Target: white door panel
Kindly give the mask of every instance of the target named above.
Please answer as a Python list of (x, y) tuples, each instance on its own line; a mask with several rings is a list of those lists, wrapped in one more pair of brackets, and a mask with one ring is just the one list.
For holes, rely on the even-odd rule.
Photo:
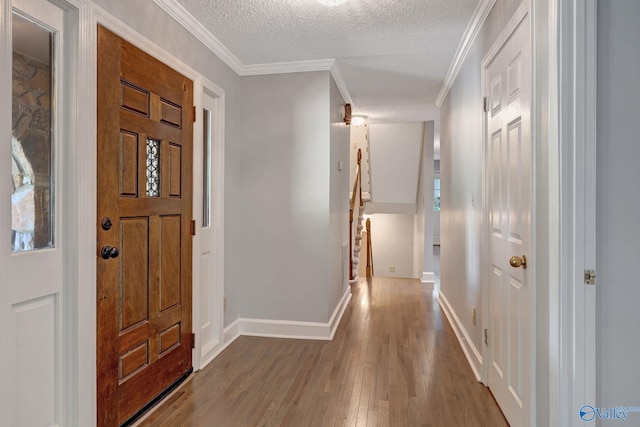
[(2, 136), (11, 134), (12, 142), (3, 144), (3, 156), (12, 156), (11, 175), (5, 170), (0, 185), (7, 187), (12, 200), (0, 203), (1, 224), (11, 224), (10, 233), (2, 233), (0, 255), (7, 266), (5, 296), (0, 304), (9, 342), (2, 359), (3, 395), (8, 402), (0, 423), (18, 427), (60, 425), (62, 413), (62, 349), (63, 251), (64, 245), (62, 225), (63, 209), (62, 143), (65, 139), (61, 124), (64, 101), (63, 74), (63, 32), (64, 12), (46, 0), (16, 0), (11, 3), (14, 12), (5, 22), (11, 21), (13, 52), (2, 52), (2, 60), (12, 64), (12, 121), (10, 130), (2, 129)]
[(512, 426), (530, 426), (531, 404), (531, 312), (532, 292), (529, 279), (531, 269), (512, 266), (509, 261), (512, 256), (524, 258), (531, 255), (531, 146), (530, 123), (530, 64), (529, 19), (527, 15), (517, 27), (485, 69), (489, 109), (487, 121), (487, 140), (489, 227), (489, 266), (490, 276), (489, 371), (488, 384), (507, 419)]

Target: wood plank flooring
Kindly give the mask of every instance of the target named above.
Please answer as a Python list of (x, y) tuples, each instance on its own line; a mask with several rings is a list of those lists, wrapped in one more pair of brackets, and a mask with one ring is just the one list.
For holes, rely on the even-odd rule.
[(367, 282), (363, 279), (352, 287), (353, 297), (332, 342), (248, 337), (240, 337), (203, 370), (195, 375), (141, 422), (139, 426), (167, 427), (186, 426), (196, 427), (279, 426), (303, 427), (312, 426), (434, 426), (508, 426), (488, 389), (475, 380), (453, 331), (430, 291), (424, 291), (419, 280), (375, 278)]

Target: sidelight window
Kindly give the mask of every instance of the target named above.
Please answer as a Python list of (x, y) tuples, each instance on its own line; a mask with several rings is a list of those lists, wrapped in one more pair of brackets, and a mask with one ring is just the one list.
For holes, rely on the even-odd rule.
[(12, 17), (13, 40), (12, 63), (12, 130), (11, 153), (11, 175), (12, 187), (11, 204), (12, 252), (18, 252), (54, 247), (54, 171), (53, 128), (54, 90), (53, 47), (54, 35), (51, 31), (14, 11)]

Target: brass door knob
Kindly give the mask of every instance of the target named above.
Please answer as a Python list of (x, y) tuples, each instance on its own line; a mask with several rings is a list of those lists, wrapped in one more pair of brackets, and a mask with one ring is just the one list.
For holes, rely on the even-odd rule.
[(527, 267), (527, 262), (526, 257), (525, 255), (521, 256), (523, 257), (513, 256), (510, 258), (509, 262), (512, 267), (517, 268), (521, 267), (524, 269), (528, 268)]

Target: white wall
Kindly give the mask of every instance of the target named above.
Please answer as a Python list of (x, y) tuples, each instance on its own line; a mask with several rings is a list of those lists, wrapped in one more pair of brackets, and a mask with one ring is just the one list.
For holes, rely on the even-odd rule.
[[(348, 287), (349, 271), (348, 255), (349, 247), (349, 182), (350, 174), (348, 169), (350, 153), (350, 129), (344, 124), (342, 114), (344, 101), (333, 78), (330, 78), (330, 163), (329, 167), (330, 183), (329, 236), (329, 257), (328, 306), (327, 319), (332, 314)], [(342, 171), (338, 166), (342, 164)]]
[[(638, 186), (640, 171), (637, 165), (640, 158), (640, 145), (638, 141), (638, 101), (640, 97), (640, 57), (636, 43), (640, 38), (640, 2), (633, 0), (598, 1), (598, 3), (597, 152), (597, 281), (597, 406), (637, 405), (640, 400), (640, 383), (638, 379), (638, 356), (640, 352), (640, 341), (634, 331), (640, 320), (638, 305), (640, 294), (637, 265), (639, 256), (640, 228), (638, 224), (640, 205)], [(640, 424), (640, 414), (631, 414), (626, 423)]]
[(237, 211), (229, 216), (237, 216), (243, 225), (242, 230), (228, 237), (242, 242), (242, 270), (236, 272), (236, 279), (241, 285), (239, 292), (239, 317), (249, 318), (322, 322), (327, 322), (327, 288), (329, 259), (330, 166), (330, 109), (329, 72), (299, 73), (242, 77), (240, 88), (241, 109), (240, 128), (242, 157), (236, 191), (242, 202)]
[(362, 149), (362, 160), (361, 164), (362, 170), (362, 192), (370, 192), (369, 158), (368, 153), (369, 146), (368, 141), (368, 127), (367, 123), (359, 126), (349, 126), (350, 132), (351, 153), (350, 158), (350, 192), (355, 179), (355, 172), (357, 165), (357, 153), (358, 149)]
[[(379, 277), (415, 278), (413, 261), (414, 257), (414, 215), (404, 214), (374, 214), (371, 220), (371, 233), (373, 253), (374, 276)], [(366, 262), (366, 247), (363, 246), (361, 261)], [(395, 272), (388, 271), (390, 266), (395, 266)]]
[(371, 179), (372, 201), (378, 203), (413, 204), (413, 213), (415, 210), (420, 162), (419, 163), (423, 136), (423, 122), (413, 123), (373, 124), (369, 125), (369, 136)]

